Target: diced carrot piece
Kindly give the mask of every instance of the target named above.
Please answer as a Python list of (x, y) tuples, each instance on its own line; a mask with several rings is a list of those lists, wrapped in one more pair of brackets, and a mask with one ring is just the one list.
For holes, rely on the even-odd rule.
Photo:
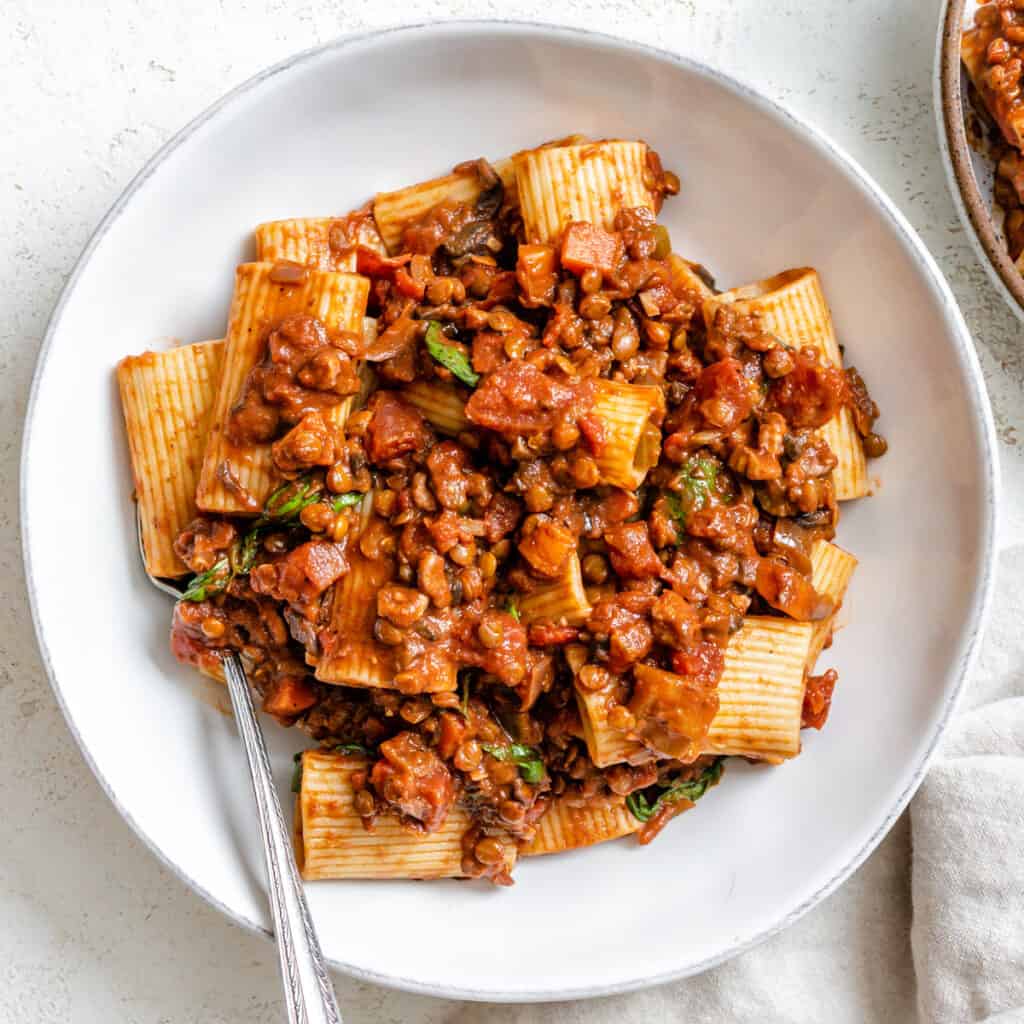
[(544, 576), (553, 577), (557, 575), (576, 546), (576, 540), (573, 534), (563, 526), (547, 517), (542, 517), (537, 523), (536, 528), (519, 542), (519, 551), (535, 571)]
[(263, 709), (266, 713), (282, 718), (290, 718), (311, 707), (317, 700), (314, 690), (303, 678), (296, 676), (283, 676), (268, 692), (263, 703)]
[(548, 305), (553, 304), (557, 282), (555, 251), (552, 246), (540, 244), (524, 244), (519, 246), (518, 252), (516, 276), (524, 295), (524, 304), (528, 306)]
[(605, 274), (611, 274), (617, 270), (624, 254), (623, 244), (620, 236), (590, 224), (581, 222), (569, 223), (565, 230), (562, 241), (561, 262), (563, 267), (577, 274), (581, 274), (590, 269), (596, 269)]

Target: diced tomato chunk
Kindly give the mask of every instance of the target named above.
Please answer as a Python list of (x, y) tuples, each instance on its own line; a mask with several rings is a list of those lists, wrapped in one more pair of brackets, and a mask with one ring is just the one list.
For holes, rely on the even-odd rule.
[(505, 336), (496, 332), (486, 331), (478, 331), (472, 340), (472, 366), (477, 373), (484, 374), (493, 372), (509, 361), (505, 349)]
[(394, 273), (394, 282), (397, 289), (400, 293), (409, 298), (419, 301), (423, 300), (425, 292), (425, 285), (421, 282), (416, 280), (403, 268), (397, 268)]
[(559, 413), (574, 400), (577, 393), (575, 389), (552, 376), (548, 376), (531, 364), (519, 360), (506, 364), (487, 376), (466, 403), (466, 415), (471, 422), (506, 435), (532, 434), (551, 429)]
[(846, 399), (848, 390), (847, 380), (841, 369), (821, 364), (813, 350), (805, 349), (796, 355), (796, 365), (792, 371), (772, 384), (770, 394), (773, 405), (786, 419), (791, 427), (799, 429), (821, 427), (836, 415)]
[(374, 765), (370, 778), (378, 796), (401, 812), (411, 823), (420, 826), (424, 832), (435, 832), (442, 826), (455, 799), (454, 781), (446, 765), (418, 734), (405, 731), (381, 744), (379, 749), (381, 757)]
[(700, 412), (711, 425), (728, 432), (734, 429), (750, 414), (756, 399), (756, 389), (743, 373), (743, 366), (737, 359), (725, 358), (704, 368), (695, 385), (694, 392)]
[(605, 540), (609, 550), (612, 567), (619, 576), (630, 578), (640, 578), (650, 576), (657, 576), (662, 572), (663, 566), (651, 544), (647, 524), (642, 522), (628, 523), (608, 528), (605, 532)]
[(529, 642), (536, 646), (559, 645), (568, 643), (576, 640), (579, 634), (578, 627), (553, 623), (537, 623), (530, 626), (529, 631)]
[(356, 247), (357, 265), (358, 273), (371, 277), (384, 277), (390, 279), (396, 269), (409, 263), (412, 257), (408, 254), (395, 257), (386, 257), (372, 249), (361, 245)]
[(394, 392), (378, 391), (373, 397), (369, 406), (372, 416), (367, 429), (367, 453), (372, 462), (379, 464), (409, 452), (423, 449), (430, 438), (420, 413)]
[(675, 651), (672, 656), (673, 672), (693, 678), (708, 688), (717, 687), (724, 667), (724, 657), (721, 647), (709, 640), (704, 640), (692, 647)]
[(838, 675), (833, 668), (821, 675), (809, 676), (807, 680), (802, 711), (802, 728), (810, 727), (820, 730), (827, 720)]
[(594, 455), (601, 455), (605, 448), (608, 440), (605, 425), (600, 419), (588, 413), (578, 417), (577, 425), (588, 448)]

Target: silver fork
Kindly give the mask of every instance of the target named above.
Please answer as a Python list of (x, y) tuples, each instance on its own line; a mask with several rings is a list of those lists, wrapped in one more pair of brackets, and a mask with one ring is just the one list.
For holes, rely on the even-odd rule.
[[(341, 1024), (341, 1017), (297, 871), (290, 840), (272, 778), (264, 739), (256, 715), (249, 686), (241, 660), (234, 652), (228, 652), (221, 658), (236, 720), (245, 751), (260, 822), (271, 904), (276, 935), (289, 1024)], [(156, 588), (178, 600), (182, 592), (170, 582), (150, 575), (146, 566), (138, 511), (136, 519), (139, 550), (146, 576)]]

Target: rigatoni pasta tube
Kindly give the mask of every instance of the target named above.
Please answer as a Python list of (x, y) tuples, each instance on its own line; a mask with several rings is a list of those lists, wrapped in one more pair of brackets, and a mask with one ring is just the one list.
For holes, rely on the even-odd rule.
[[(354, 807), (353, 773), (366, 770), (368, 766), (364, 758), (319, 751), (305, 751), (302, 757), (302, 774), (296, 821), (296, 846), (301, 873), (305, 880), (336, 879), (382, 879), (462, 877), (462, 836), (473, 824), (468, 814), (458, 806), (452, 807), (440, 831), (428, 834), (418, 834), (404, 827), (393, 814), (381, 814), (374, 820), (373, 832), (367, 831)], [(507, 841), (504, 846), (509, 869), (516, 860), (515, 844)]]
[[(350, 569), (334, 586), (330, 623), (324, 639), (324, 650), (316, 669), (316, 678), (323, 682), (358, 687), (396, 689), (397, 668), (393, 650), (375, 638), (373, 632), (377, 615), (376, 592), (394, 577), (394, 563), (387, 558), (371, 559), (363, 555), (356, 545), (350, 545), (348, 552)], [(458, 687), (456, 669), (450, 659), (446, 659), (444, 669), (431, 676), (424, 692), (452, 691)]]
[(648, 147), (644, 142), (608, 140), (577, 145), (541, 148), (515, 154), (513, 159), (526, 240), (532, 243), (556, 244), (570, 222), (585, 222), (610, 230), (620, 210), (641, 207), (656, 210), (655, 198), (647, 183), (649, 172), (647, 165)]
[[(723, 304), (735, 304), (738, 312), (756, 314), (765, 330), (776, 335), (787, 345), (796, 349), (810, 347), (816, 350), (823, 363), (842, 369), (842, 359), (830, 312), (816, 271), (811, 268), (796, 268), (746, 286), (731, 290), (706, 300), (704, 306), (705, 321), (709, 326), (713, 323), (715, 311)], [(850, 409), (844, 404), (836, 416), (819, 429), (818, 434), (826, 440), (838, 461), (832, 476), (837, 501), (862, 497), (870, 492), (865, 455)]]
[(339, 222), (331, 218), (303, 218), (268, 222), (258, 225), (255, 231), (257, 247), (257, 260), (261, 262), (290, 261), (323, 270), (355, 272), (356, 268), (356, 254), (354, 249), (343, 244), (339, 245)]
[(594, 457), (601, 475), (601, 482), (633, 491), (640, 486), (649, 470), (657, 464), (660, 453), (660, 432), (655, 423), (664, 412), (664, 395), (659, 387), (601, 379), (595, 381), (596, 395), (589, 414), (600, 426), (602, 435)]
[(324, 643), (324, 651), (316, 670), (316, 678), (323, 682), (362, 687), (393, 688), (396, 668), (392, 649), (376, 640), (373, 635), (376, 612), (376, 594), (380, 587), (390, 581), (394, 572), (394, 565), (387, 559), (368, 559), (359, 551), (357, 543), (348, 548), (349, 570), (334, 586), (329, 627)]
[(724, 292), (707, 300), (705, 318), (710, 326), (713, 321), (713, 311), (722, 304), (735, 304), (739, 313), (757, 313), (764, 329), (778, 336), (789, 346), (796, 349), (810, 347), (816, 350), (824, 363), (838, 367), (842, 365), (841, 354), (834, 331), (830, 312), (822, 291), (819, 277), (815, 269), (806, 267), (787, 270), (768, 278)]
[[(202, 511), (244, 515), (258, 513), (277, 482), (270, 444), (232, 445), (225, 434), (232, 408), (238, 399), (250, 370), (264, 357), (267, 331), (284, 317), (294, 314), (306, 314), (321, 320), (330, 331), (362, 332), (369, 285), (368, 279), (357, 275), (308, 269), (297, 284), (280, 284), (275, 281), (275, 269), (279, 264), (253, 263), (239, 265), (229, 319), (224, 363), (195, 502)], [(352, 402), (346, 399), (324, 412), (325, 420), (340, 431)], [(227, 472), (233, 476), (232, 487), (224, 481)]]
[(833, 419), (820, 428), (819, 434), (828, 444), (838, 461), (832, 473), (836, 499), (841, 501), (862, 497), (870, 493), (870, 483), (868, 478), (866, 460), (861, 440), (855, 426), (851, 410), (844, 405)]
[(719, 709), (711, 723), (704, 752), (751, 757), (778, 763), (799, 753), (806, 666), (815, 624), (778, 617), (750, 616), (731, 638), (725, 652), (723, 672), (718, 687)]
[(555, 798), (537, 825), (536, 835), (521, 851), (523, 856), (545, 855), (584, 847), (619, 838), (637, 831), (642, 823), (626, 808), (624, 797), (596, 798), (581, 806), (570, 803), (565, 797)]
[[(389, 251), (394, 252), (400, 248), (403, 234), (406, 228), (440, 203), (447, 200), (462, 203), (474, 203), (484, 189), (475, 167), (470, 166), (447, 175), (390, 192), (376, 194), (373, 205), (374, 217), (381, 236)], [(492, 166), (507, 190), (515, 189), (515, 173), (511, 158), (494, 161)]]
[(616, 693), (610, 688), (589, 690), (577, 680), (575, 686), (577, 702), (589, 755), (595, 766), (602, 768), (623, 762), (640, 763), (650, 760), (653, 756), (640, 741), (627, 738), (625, 730), (614, 727), (609, 720), (610, 709), (619, 703)]
[(576, 626), (584, 624), (592, 609), (586, 595), (578, 556), (575, 552), (570, 555), (556, 579), (522, 596), (519, 600), (519, 610), (522, 621), (527, 624), (544, 620)]
[[(467, 162), (451, 173), (390, 192), (380, 193), (375, 197), (373, 204), (374, 217), (381, 236), (389, 251), (394, 253), (400, 248), (404, 230), (442, 202), (474, 204), (485, 188), (472, 160)], [(516, 201), (517, 187), (514, 160), (518, 154), (491, 162), (491, 166), (500, 179), (504, 188), (506, 201)], [(541, 149), (575, 144), (582, 140), (582, 136), (575, 134), (542, 144)]]
[(815, 623), (806, 669), (812, 671), (821, 653), (831, 636), (835, 626), (836, 616), (842, 604), (847, 588), (858, 563), (852, 554), (825, 540), (818, 539), (811, 549), (812, 576), (810, 580), (817, 591), (833, 599), (834, 611), (825, 619)]
[(147, 572), (158, 577), (178, 577), (189, 571), (173, 550), (174, 540), (196, 513), (195, 494), (224, 356), (224, 342), (219, 340), (177, 347), (163, 352), (149, 352), (121, 360), (116, 371), (131, 456)]
[(465, 413), (465, 399), (456, 386), (433, 380), (429, 381), (420, 380), (406, 385), (402, 390), (402, 397), (419, 411), (423, 418), (440, 432), (455, 437), (470, 426)]

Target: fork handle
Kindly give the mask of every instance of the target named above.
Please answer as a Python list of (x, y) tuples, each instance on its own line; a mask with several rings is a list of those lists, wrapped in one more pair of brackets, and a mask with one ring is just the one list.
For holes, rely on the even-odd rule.
[(238, 656), (232, 653), (222, 660), (236, 720), (247, 758), (260, 821), (273, 915), (289, 1024), (341, 1024), (340, 1014), (296, 868), (289, 832), (286, 828), (271, 774), (265, 743), (256, 715), (244, 669)]

